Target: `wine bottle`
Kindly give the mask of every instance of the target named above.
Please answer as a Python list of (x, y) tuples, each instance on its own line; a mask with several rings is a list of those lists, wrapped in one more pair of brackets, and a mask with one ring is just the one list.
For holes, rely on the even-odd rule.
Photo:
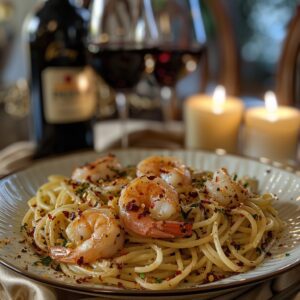
[(95, 109), (95, 94), (92, 83), (91, 74), (86, 67), (86, 59), (84, 43), (87, 21), (84, 14), (85, 12), (72, 4), (71, 0), (46, 0), (37, 10), (28, 17), (25, 24), (25, 34), (28, 42), (31, 71), (31, 104), (33, 137), (37, 145), (36, 157), (39, 157), (87, 148), (91, 148), (93, 144), (93, 134), (92, 127), (93, 113)]

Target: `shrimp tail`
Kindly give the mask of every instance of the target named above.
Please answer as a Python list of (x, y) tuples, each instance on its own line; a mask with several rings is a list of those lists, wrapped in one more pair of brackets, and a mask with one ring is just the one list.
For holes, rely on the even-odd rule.
[(65, 263), (75, 263), (74, 251), (71, 249), (64, 247), (60, 246), (50, 247), (50, 252), (49, 254), (51, 258), (57, 261)]
[(192, 235), (192, 224), (182, 222), (170, 221), (162, 221), (158, 222), (154, 222), (155, 226), (151, 229), (151, 236), (161, 238), (170, 238), (187, 237)]

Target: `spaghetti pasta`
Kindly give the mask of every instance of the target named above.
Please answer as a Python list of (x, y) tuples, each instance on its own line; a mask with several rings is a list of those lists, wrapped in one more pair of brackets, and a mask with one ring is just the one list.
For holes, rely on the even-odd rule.
[[(140, 175), (143, 180), (143, 191), (139, 185), (139, 193), (133, 203), (131, 197), (125, 204), (119, 198), (132, 196), (127, 189), (133, 189), (134, 184), (138, 184), (140, 179), (136, 177), (136, 167), (114, 168), (111, 164), (106, 168), (110, 172), (107, 179), (103, 173), (95, 180), (88, 180), (89, 165), (84, 166), (84, 173), (80, 171), (80, 181), (73, 175), (71, 179), (60, 175), (51, 175), (48, 182), (41, 186), (34, 197), (28, 201), (29, 208), (22, 221), (22, 227), (27, 240), (34, 245), (39, 255), (53, 257), (52, 266), (59, 267), (62, 272), (78, 281), (87, 281), (130, 289), (162, 290), (183, 287), (215, 281), (236, 273), (245, 272), (257, 266), (263, 261), (274, 241), (279, 235), (284, 225), (272, 205), (272, 201), (275, 197), (270, 193), (260, 194), (246, 187), (247, 182), (229, 175), (225, 169), (218, 170), (215, 174), (188, 169), (189, 180), (182, 184), (176, 178), (176, 186), (169, 182), (162, 183), (156, 169), (154, 177), (147, 168), (147, 175)], [(115, 240), (105, 243), (103, 236), (103, 221), (111, 229), (112, 224), (120, 229), (112, 238), (112, 232), (106, 238)], [(174, 178), (185, 165), (174, 164), (175, 172), (172, 168), (173, 158), (167, 168)], [(81, 222), (86, 222), (84, 226), (91, 231), (86, 237), (84, 232), (78, 239), (74, 238), (80, 230)], [(96, 259), (85, 260), (100, 245), (95, 236), (103, 241)], [(94, 215), (90, 218), (89, 212), (101, 214), (103, 209), (110, 211), (101, 222)], [(148, 181), (162, 189), (159, 196), (153, 194), (155, 188), (145, 189)], [(82, 244), (87, 241), (92, 245), (89, 254), (82, 254)], [(168, 213), (167, 219), (153, 211), (156, 204), (164, 215), (168, 209), (172, 209), (172, 214)], [(133, 226), (131, 222), (138, 223), (138, 226), (149, 226), (150, 230)], [(162, 227), (169, 236), (160, 236)], [(119, 243), (116, 249), (102, 249), (114, 247), (115, 243)], [(160, 162), (160, 172), (164, 174), (164, 169)], [(56, 256), (54, 249), (60, 251), (60, 256)], [(127, 223), (122, 220), (126, 212)], [(188, 173), (185, 169), (180, 178)], [(71, 252), (74, 262), (70, 257), (66, 258)], [(113, 254), (104, 256), (104, 252)], [(102, 158), (101, 163), (107, 161)], [(98, 168), (103, 172), (104, 168)], [(113, 224), (111, 218), (115, 220)]]

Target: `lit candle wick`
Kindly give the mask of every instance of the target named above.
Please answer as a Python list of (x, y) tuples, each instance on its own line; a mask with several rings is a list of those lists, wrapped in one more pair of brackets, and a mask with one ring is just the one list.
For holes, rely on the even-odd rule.
[(277, 115), (278, 107), (277, 100), (275, 94), (271, 91), (269, 91), (265, 93), (265, 107), (267, 112), (267, 116), (270, 121), (273, 121), (277, 120), (278, 116)]
[(224, 110), (224, 106), (226, 99), (226, 92), (224, 87), (220, 85), (216, 87), (214, 92), (213, 95), (213, 100), (212, 98), (213, 104), (213, 111), (214, 113), (219, 114), (223, 112)]

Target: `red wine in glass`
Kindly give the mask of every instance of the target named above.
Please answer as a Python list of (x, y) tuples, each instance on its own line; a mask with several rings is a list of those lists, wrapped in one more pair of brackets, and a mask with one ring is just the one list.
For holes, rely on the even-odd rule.
[(145, 69), (145, 54), (152, 50), (140, 49), (120, 49), (108, 48), (95, 45), (91, 45), (88, 49), (89, 50), (88, 59), (89, 63), (93, 68), (105, 81), (108, 85), (117, 91), (131, 89), (136, 86), (140, 79)]
[(173, 87), (176, 85), (177, 81), (194, 71), (195, 71), (201, 59), (204, 49), (202, 48), (192, 50), (160, 49), (155, 51), (153, 56), (155, 61), (154, 74), (157, 81), (160, 86), (166, 86)]
[[(98, 75), (100, 75), (107, 84), (116, 91), (116, 105), (119, 117), (122, 125), (122, 129), (125, 130), (129, 107), (124, 93), (133, 89), (140, 80), (145, 70), (145, 55), (150, 52), (146, 49), (117, 48), (103, 47), (91, 44), (88, 48), (88, 62)], [(124, 133), (122, 137), (122, 146), (126, 148), (128, 144), (127, 134)]]
[(157, 49), (153, 54), (153, 58), (155, 62), (155, 66), (153, 72), (155, 78), (161, 88), (162, 108), (164, 118), (168, 124), (168, 122), (173, 119), (180, 118), (180, 111), (179, 106), (176, 102), (174, 95), (175, 94), (174, 89), (178, 81), (190, 73), (196, 70), (200, 62), (204, 52), (204, 47), (193, 48), (185, 50), (186, 49), (174, 49), (170, 48), (165, 48)]

